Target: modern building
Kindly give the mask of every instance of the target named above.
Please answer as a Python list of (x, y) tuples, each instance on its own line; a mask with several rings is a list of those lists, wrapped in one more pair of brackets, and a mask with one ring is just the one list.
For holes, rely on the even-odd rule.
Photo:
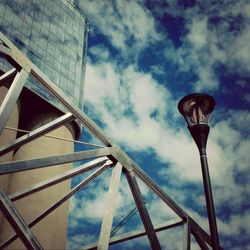
[[(71, 101), (81, 109), (83, 108), (83, 93), (88, 25), (86, 18), (73, 2), (69, 0), (52, 1), (48, 0), (11, 0), (0, 0), (0, 31), (12, 41), (18, 48), (66, 94)], [(13, 111), (6, 127), (0, 137), (0, 146), (13, 141), (22, 134), (20, 130), (30, 131), (62, 115), (66, 111), (59, 103), (33, 79), (29, 78)], [(66, 247), (68, 203), (58, 209), (37, 225), (32, 230), (45, 249), (62, 249)], [(0, 161), (21, 160), (71, 152), (75, 149), (73, 142), (56, 140), (46, 137), (42, 137), (24, 145), (12, 152), (0, 157)], [(27, 223), (31, 220), (70, 189), (70, 181), (50, 188), (16, 202), (16, 206)], [(23, 172), (0, 177), (0, 185), (6, 192), (10, 194), (71, 168), (69, 163), (62, 166), (57, 166), (50, 169), (33, 170), (32, 173), (27, 174)], [(72, 122), (68, 125), (61, 127), (50, 133), (54, 136), (75, 140), (79, 135), (81, 129), (76, 122)], [(12, 230), (6, 221), (0, 216), (0, 241), (5, 240), (11, 234)], [(0, 73), (2, 74), (11, 68), (4, 59), (0, 59)], [(8, 83), (0, 87), (0, 103), (1, 103), (9, 87)], [(19, 239), (10, 245), (10, 249), (25, 248)]]

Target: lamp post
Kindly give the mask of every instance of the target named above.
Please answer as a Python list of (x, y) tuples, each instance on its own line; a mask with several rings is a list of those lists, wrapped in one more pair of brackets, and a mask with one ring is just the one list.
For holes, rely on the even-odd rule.
[(211, 185), (210, 179), (207, 159), (206, 152), (206, 148), (207, 140), (209, 132), (209, 123), (210, 117), (215, 105), (215, 101), (210, 95), (204, 94), (195, 93), (186, 96), (181, 99), (178, 104), (178, 108), (180, 112), (184, 117), (187, 123), (187, 126), (199, 150), (202, 172), (203, 182), (205, 194), (207, 210), (210, 232), (212, 242), (212, 246), (214, 250), (219, 250), (220, 248), (216, 219)]

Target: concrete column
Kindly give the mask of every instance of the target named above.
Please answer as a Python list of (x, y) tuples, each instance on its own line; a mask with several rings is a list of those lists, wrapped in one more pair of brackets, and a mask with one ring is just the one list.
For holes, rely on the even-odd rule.
[[(67, 231), (67, 224), (69, 208), (69, 203), (67, 202), (57, 209), (47, 217), (33, 227), (32, 231), (45, 249), (66, 249)], [(15, 202), (15, 205), (27, 223), (29, 222), (65, 194), (70, 189), (71, 183), (70, 181), (65, 181), (62, 183), (46, 189)], [(15, 154), (13, 160), (21, 160), (73, 152), (74, 148), (73, 143), (44, 137), (41, 137), (21, 147)], [(48, 168), (28, 171), (12, 174), (9, 181), (8, 192), (10, 194), (23, 189), (51, 177), (63, 172), (71, 168), (72, 164), (66, 164), (59, 166), (52, 166)], [(34, 117), (34, 119), (29, 121), (29, 125), (32, 125), (32, 129), (38, 127), (52, 119), (55, 118), (53, 113), (47, 112)], [(51, 135), (72, 139), (73, 139), (72, 133), (68, 127), (64, 126), (49, 133)], [(3, 231), (1, 237), (1, 241), (7, 238), (13, 231), (5, 222)], [(20, 240), (17, 240), (11, 244), (8, 249), (25, 249), (25, 248)]]
[[(0, 146), (6, 145), (7, 144), (11, 144), (16, 138), (16, 136), (17, 132), (15, 131), (7, 130), (5, 128), (0, 136)], [(18, 105), (15, 105), (15, 106), (10, 115), (7, 123), (6, 126), (16, 128), (18, 127), (19, 114)], [(8, 183), (9, 179), (9, 175), (1, 175), (0, 178), (0, 187), (7, 191)], [(0, 162), (5, 162), (12, 161), (13, 155), (13, 151), (0, 157)], [(0, 104), (1, 104), (8, 90), (9, 89), (1, 85), (0, 90)], [(0, 213), (0, 234), (1, 234), (3, 218), (3, 217)]]

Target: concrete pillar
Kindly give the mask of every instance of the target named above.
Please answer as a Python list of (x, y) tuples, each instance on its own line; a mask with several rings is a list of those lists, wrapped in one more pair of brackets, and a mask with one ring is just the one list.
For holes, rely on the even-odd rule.
[[(2, 146), (7, 144), (11, 144), (16, 138), (17, 131), (13, 131), (4, 129), (2, 133), (1, 135), (0, 133), (0, 146)], [(15, 105), (9, 117), (9, 119), (6, 125), (6, 126), (11, 127), (16, 129), (18, 126), (19, 114), (18, 105)], [(9, 176), (10, 175), (1, 175), (0, 178), (0, 187), (7, 191)], [(12, 161), (13, 155), (13, 151), (0, 157), (0, 162), (5, 162)], [(0, 86), (0, 106), (5, 96), (8, 90), (9, 89), (4, 86)], [(3, 217), (0, 213), (0, 235), (1, 233), (3, 219)]]
[[(67, 237), (67, 224), (69, 208), (68, 202), (56, 209), (56, 210), (43, 220), (33, 227), (32, 231), (45, 249), (65, 249)], [(70, 189), (71, 181), (65, 181), (62, 183), (46, 189), (15, 202), (15, 205), (27, 223), (39, 215), (40, 213), (51, 205), (66, 193)], [(74, 148), (73, 143), (44, 137), (41, 137), (21, 147), (15, 154), (13, 160), (21, 160), (73, 152)], [(42, 169), (28, 171), (12, 174), (9, 181), (8, 192), (10, 194), (23, 189), (51, 177), (63, 172), (71, 168), (72, 164), (66, 164), (59, 166), (54, 166)], [(52, 113), (44, 113), (37, 116), (29, 122), (33, 128), (38, 127), (54, 118)], [(72, 133), (68, 127), (62, 126), (48, 134), (71, 139), (73, 139)], [(8, 225), (6, 221), (4, 224), (4, 230), (1, 236), (1, 241), (7, 238), (13, 231)], [(11, 244), (8, 249), (25, 249), (25, 248), (20, 240), (17, 240)]]

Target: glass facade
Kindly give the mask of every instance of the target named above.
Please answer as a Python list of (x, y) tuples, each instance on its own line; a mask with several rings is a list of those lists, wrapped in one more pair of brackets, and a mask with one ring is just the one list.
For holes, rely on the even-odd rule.
[[(42, 71), (70, 98), (72, 102), (80, 108), (83, 108), (83, 92), (85, 67), (86, 45), (88, 24), (84, 15), (70, 0), (10, 0), (0, 0), (0, 30), (5, 35), (21, 50), (25, 53), (34, 64)], [(31, 78), (25, 85), (54, 104), (59, 105), (57, 101), (53, 98), (39, 85), (34, 82)], [(0, 65), (0, 69), (4, 71), (5, 66), (3, 62)]]

